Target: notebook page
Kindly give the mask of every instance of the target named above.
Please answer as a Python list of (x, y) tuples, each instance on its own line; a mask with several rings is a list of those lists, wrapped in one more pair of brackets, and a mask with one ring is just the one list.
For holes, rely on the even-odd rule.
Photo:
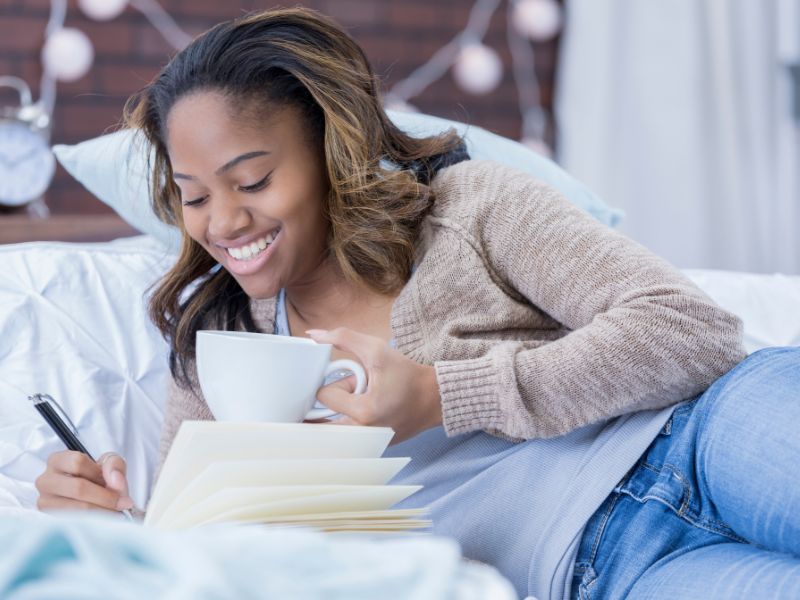
[(161, 515), (160, 520), (168, 521), (175, 515), (186, 510), (217, 492), (231, 487), (260, 487), (272, 485), (384, 485), (407, 464), (410, 458), (300, 459), (281, 459), (230, 461), (218, 461), (209, 465), (182, 489)]
[(277, 487), (254, 489), (244, 488), (223, 491), (202, 504), (179, 516), (171, 522), (159, 522), (157, 526), (167, 528), (179, 528), (192, 526), (196, 524), (274, 516), (297, 515), (312, 512), (368, 511), (388, 508), (419, 490), (422, 486), (287, 486), (295, 489), (279, 491)]
[(390, 428), (307, 424), (263, 423), (247, 422), (185, 421), (181, 426), (166, 459), (147, 509), (145, 524), (154, 523), (183, 488), (209, 465), (218, 460), (231, 460), (293, 458), (379, 458), (395, 433)]

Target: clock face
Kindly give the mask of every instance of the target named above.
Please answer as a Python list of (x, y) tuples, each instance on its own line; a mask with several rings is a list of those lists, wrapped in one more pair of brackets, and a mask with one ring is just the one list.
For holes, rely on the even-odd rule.
[(45, 140), (37, 133), (21, 122), (10, 120), (0, 120), (0, 204), (15, 206), (22, 205), (37, 198), (43, 194), (49, 185), (55, 170), (55, 159)]

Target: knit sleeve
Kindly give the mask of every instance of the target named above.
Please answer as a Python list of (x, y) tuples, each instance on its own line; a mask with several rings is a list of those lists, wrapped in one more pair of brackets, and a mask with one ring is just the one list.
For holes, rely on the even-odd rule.
[(170, 379), (165, 410), (165, 416), (161, 434), (158, 463), (154, 480), (158, 478), (169, 450), (181, 424), (185, 420), (213, 420), (214, 418), (199, 390), (196, 379), (195, 363), (192, 361), (188, 366), (190, 374), (190, 379), (194, 384), (199, 393), (180, 387), (174, 378)]
[(495, 345), (484, 358), (436, 362), (445, 427), (449, 435), (480, 429), (516, 439), (551, 437), (628, 412), (665, 407), (698, 394), (745, 357), (741, 319), (719, 307), (676, 268), (627, 237), (603, 225), (544, 184), (522, 172), (498, 165), (462, 185), (461, 194), (484, 198), (473, 219), (472, 234), (495, 278), (512, 292), (570, 329), (565, 336), (532, 349), (510, 342)]

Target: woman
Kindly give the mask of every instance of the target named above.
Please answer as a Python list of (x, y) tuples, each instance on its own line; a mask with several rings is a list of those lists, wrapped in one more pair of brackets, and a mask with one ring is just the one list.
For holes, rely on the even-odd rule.
[[(766, 350), (743, 361), (740, 320), (719, 308), (678, 271), (631, 240), (599, 224), (537, 180), (491, 161), (470, 161), (455, 133), (422, 139), (408, 137), (392, 125), (381, 108), (377, 82), (361, 49), (329, 19), (300, 8), (262, 12), (214, 27), (179, 54), (129, 106), (128, 124), (142, 129), (155, 151), (152, 179), (155, 212), (184, 231), (181, 255), (152, 297), (151, 316), (170, 342), (173, 381), (166, 411), (161, 460), (183, 419), (213, 419), (196, 382), (194, 332), (205, 327), (300, 335), (335, 344), (337, 355), (358, 358), (368, 371), (368, 391), (355, 396), (343, 381), (322, 388), (318, 398), (353, 424), (391, 426), (397, 434), (388, 454), (413, 457), (398, 479), (426, 486), (403, 505), (430, 505), (436, 532), (458, 538), (467, 557), (495, 564), (524, 596), (616, 598), (625, 596), (731, 598), (750, 585), (760, 594), (800, 594), (800, 494), (791, 490), (800, 447), (791, 429), (800, 416), (798, 350)], [(80, 455), (55, 453), (38, 483), (41, 509), (86, 507), (113, 510), (130, 507), (123, 458), (110, 454), (99, 467)], [(724, 587), (731, 565), (759, 564), (731, 589)]]

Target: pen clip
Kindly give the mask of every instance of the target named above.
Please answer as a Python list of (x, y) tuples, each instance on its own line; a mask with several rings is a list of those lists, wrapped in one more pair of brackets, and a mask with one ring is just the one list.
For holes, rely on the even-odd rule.
[(78, 432), (77, 428), (57, 401), (51, 396), (45, 393), (36, 393), (28, 396), (28, 400), (30, 401), (35, 405), (43, 403), (50, 403), (59, 414), (63, 421), (68, 424), (73, 434), (77, 436)]

